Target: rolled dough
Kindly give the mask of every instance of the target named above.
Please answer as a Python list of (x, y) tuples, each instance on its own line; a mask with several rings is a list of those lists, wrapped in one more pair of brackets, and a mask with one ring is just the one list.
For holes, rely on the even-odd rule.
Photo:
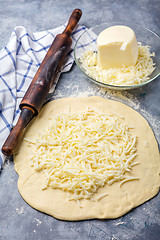
[(46, 213), (56, 218), (66, 220), (78, 220), (98, 218), (116, 218), (121, 216), (137, 206), (152, 198), (158, 193), (160, 185), (160, 158), (158, 146), (152, 130), (145, 119), (137, 112), (131, 108), (119, 102), (94, 96), (95, 97), (77, 98), (67, 98), (55, 100), (44, 106), (38, 117), (35, 118), (27, 128), (25, 132), (24, 137), (31, 139), (37, 135), (39, 130), (46, 128), (49, 121), (50, 114), (54, 115), (65, 112), (70, 108), (71, 112), (76, 112), (86, 110), (87, 107), (106, 113), (110, 113), (117, 114), (124, 117), (124, 120), (127, 125), (133, 127), (132, 131), (133, 135), (137, 136), (137, 144), (136, 146), (138, 155), (134, 161), (141, 163), (134, 166), (129, 176), (134, 176), (139, 177), (139, 180), (130, 181), (125, 183), (120, 187), (120, 182), (114, 182), (111, 186), (107, 185), (101, 187), (95, 195), (98, 196), (103, 193), (108, 193), (108, 195), (100, 200), (95, 202), (85, 199), (81, 200), (82, 207), (79, 206), (76, 201), (68, 201), (67, 193), (59, 189), (46, 188), (48, 189), (42, 190), (45, 179), (42, 172), (37, 172), (30, 166), (31, 148), (23, 139), (19, 146), (17, 148), (14, 158), (15, 169), (19, 176), (18, 183), (18, 188), (20, 193), (26, 202), (34, 208), (38, 210)]

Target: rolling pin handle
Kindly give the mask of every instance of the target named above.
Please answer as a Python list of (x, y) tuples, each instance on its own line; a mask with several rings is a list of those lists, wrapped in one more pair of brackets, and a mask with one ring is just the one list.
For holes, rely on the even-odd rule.
[(26, 126), (33, 117), (34, 116), (34, 112), (31, 108), (27, 107), (26, 107), (22, 109), (20, 116), (17, 123), (6, 140), (2, 148), (2, 153), (6, 156), (11, 156), (14, 152), (17, 145), (17, 144), (22, 137), (23, 135), (23, 131)]
[(65, 33), (69, 36), (70, 36), (73, 30), (77, 24), (81, 17), (82, 13), (83, 12), (79, 9), (75, 9), (72, 13), (69, 19), (67, 26), (63, 32), (64, 33)]

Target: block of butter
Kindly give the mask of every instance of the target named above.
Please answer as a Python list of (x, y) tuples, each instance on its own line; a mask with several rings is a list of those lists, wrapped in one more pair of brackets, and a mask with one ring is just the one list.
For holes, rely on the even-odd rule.
[(102, 67), (104, 69), (123, 67), (128, 67), (136, 64), (138, 56), (138, 46), (136, 38), (134, 31), (130, 28), (126, 26), (118, 25), (114, 26), (113, 26), (106, 29), (100, 33), (97, 39), (98, 57), (98, 65)]

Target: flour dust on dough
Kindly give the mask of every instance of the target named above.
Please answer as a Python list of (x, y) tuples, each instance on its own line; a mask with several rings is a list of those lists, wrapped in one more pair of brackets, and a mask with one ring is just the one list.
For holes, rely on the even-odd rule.
[[(152, 130), (145, 119), (140, 114), (129, 107), (119, 102), (98, 97), (73, 98), (65, 98), (52, 101), (44, 106), (38, 117), (35, 118), (25, 131), (24, 137), (20, 145), (17, 148), (14, 158), (15, 169), (19, 176), (18, 183), (18, 188), (20, 193), (26, 202), (34, 208), (38, 210), (46, 213), (56, 218), (66, 220), (80, 220), (97, 218), (101, 219), (106, 218), (118, 218), (132, 209), (150, 199), (158, 193), (160, 185), (160, 158), (158, 146)], [(24, 139), (27, 138), (32, 140), (38, 135), (39, 131), (45, 129), (49, 123), (49, 118), (50, 114), (55, 115), (67, 112), (69, 108), (72, 113), (86, 110), (88, 108), (107, 114), (116, 114), (123, 117), (126, 124), (131, 127), (131, 130), (134, 136), (137, 136), (137, 141), (136, 145), (137, 151), (137, 155), (134, 161), (140, 163), (134, 166), (133, 165), (131, 172), (127, 173), (130, 177), (137, 177), (138, 180), (128, 181), (122, 184), (118, 181), (110, 185), (106, 184), (105, 186), (99, 188), (97, 192), (94, 194), (97, 199), (104, 194), (104, 197), (96, 201), (92, 201), (88, 199), (84, 199), (80, 200), (81, 207), (75, 200), (69, 201), (68, 198), (68, 194), (64, 191), (60, 189), (54, 189), (49, 187), (44, 190), (42, 190), (45, 183), (45, 177), (41, 171), (35, 171), (30, 162), (32, 154), (32, 145), (29, 145)]]

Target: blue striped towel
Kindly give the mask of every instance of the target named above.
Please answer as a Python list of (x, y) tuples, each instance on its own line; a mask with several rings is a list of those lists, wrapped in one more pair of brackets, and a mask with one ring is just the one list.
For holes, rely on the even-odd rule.
[[(9, 43), (0, 52), (0, 148), (1, 150), (3, 144), (10, 132), (12, 128), (16, 123), (18, 119), (20, 111), (19, 105), (24, 95), (36, 72), (48, 50), (53, 40), (57, 34), (62, 32), (66, 26), (66, 24), (55, 29), (40, 32), (32, 33), (28, 32), (24, 27), (20, 26), (16, 27), (12, 33)], [(72, 41), (71, 51), (69, 52), (68, 57), (62, 72), (66, 72), (69, 71), (74, 62), (73, 49), (76, 41), (79, 37), (86, 29), (84, 26), (77, 26), (73, 32), (71, 37)], [(5, 160), (5, 157), (0, 150), (0, 170), (2, 167)]]

